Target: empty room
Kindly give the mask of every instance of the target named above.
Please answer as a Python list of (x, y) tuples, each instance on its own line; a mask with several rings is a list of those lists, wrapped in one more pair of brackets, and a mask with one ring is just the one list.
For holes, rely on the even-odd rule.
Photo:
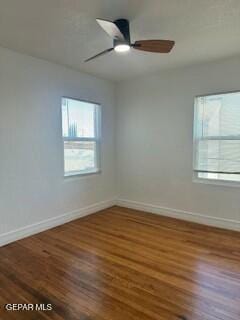
[(0, 320), (240, 320), (240, 0), (0, 0)]

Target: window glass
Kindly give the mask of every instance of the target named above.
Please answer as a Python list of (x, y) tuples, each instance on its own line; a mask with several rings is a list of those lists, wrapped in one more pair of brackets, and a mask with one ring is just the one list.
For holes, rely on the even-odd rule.
[(230, 93), (197, 97), (195, 101), (194, 132), (194, 170), (198, 178), (207, 179), (235, 181), (240, 181), (240, 92), (236, 92), (234, 93)]
[(64, 171), (65, 175), (72, 175), (90, 173), (99, 171), (99, 162), (100, 140), (99, 132), (100, 128), (100, 106), (96, 104), (68, 98), (62, 98), (62, 132), (64, 143)]

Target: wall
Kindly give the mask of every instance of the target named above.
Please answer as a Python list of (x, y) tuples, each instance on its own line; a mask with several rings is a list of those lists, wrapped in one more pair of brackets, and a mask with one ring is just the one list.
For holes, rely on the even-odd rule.
[[(240, 60), (236, 58), (215, 63), (162, 72), (117, 84), (117, 145), (115, 139), (115, 84), (41, 60), (0, 48), (0, 210), (0, 245), (109, 206), (115, 203), (116, 185), (118, 186), (119, 204), (159, 213), (240, 230), (240, 188), (192, 183), (192, 139), (193, 99), (195, 95), (232, 90), (239, 90)], [(98, 101), (102, 104), (103, 127), (102, 160), (102, 174), (77, 178), (63, 178), (63, 153), (61, 133), (61, 96), (67, 96)], [(115, 165), (117, 155), (117, 170)], [(117, 181), (115, 175), (117, 171)]]
[[(66, 68), (24, 55), (19, 54), (6, 49), (0, 48), (0, 186), (0, 243), (5, 243), (17, 238), (63, 222), (67, 220), (110, 205), (112, 200), (115, 196), (115, 178), (114, 107), (115, 89), (113, 84)], [(61, 96), (67, 96), (100, 102), (102, 106), (103, 127), (102, 132), (103, 139), (102, 148), (102, 174), (76, 178), (63, 178), (63, 150), (61, 134)]]
[(196, 95), (232, 90), (240, 90), (240, 59), (236, 58), (208, 64), (168, 71), (163, 71), (153, 75), (130, 80), (120, 84), (118, 88), (118, 101), (117, 112), (118, 128), (117, 132), (118, 146), (118, 180), (119, 204), (130, 207), (143, 209), (158, 213), (162, 213), (200, 222), (232, 228), (240, 230), (240, 188), (193, 183), (192, 178), (192, 142), (193, 120), (193, 102)]

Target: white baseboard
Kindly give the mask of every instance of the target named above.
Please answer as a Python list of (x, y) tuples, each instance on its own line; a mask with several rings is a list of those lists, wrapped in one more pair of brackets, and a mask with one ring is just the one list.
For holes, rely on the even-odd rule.
[(164, 207), (135, 201), (123, 199), (110, 199), (112, 200), (103, 201), (65, 214), (29, 225), (0, 235), (0, 247), (7, 244), (38, 233), (44, 231), (71, 221), (85, 216), (105, 209), (115, 205), (138, 210), (143, 211), (154, 213), (160, 215), (176, 218), (183, 220), (190, 221), (206, 225), (227, 229), (231, 230), (240, 231), (240, 221), (221, 218), (216, 217), (197, 213), (190, 212), (182, 210)]
[(190, 212), (177, 209), (170, 208), (158, 206), (140, 202), (130, 200), (122, 199), (118, 199), (116, 202), (118, 206), (139, 210), (154, 213), (160, 215), (176, 218), (184, 220), (198, 223), (211, 226), (227, 229), (231, 230), (240, 231), (240, 221), (228, 219), (220, 218), (203, 214)]
[(99, 211), (110, 207), (116, 204), (116, 199), (111, 200), (103, 201), (71, 212), (66, 213), (62, 215), (58, 216), (26, 226), (0, 235), (0, 247), (7, 244), (21, 239), (52, 228), (63, 224), (68, 222), (85, 216)]

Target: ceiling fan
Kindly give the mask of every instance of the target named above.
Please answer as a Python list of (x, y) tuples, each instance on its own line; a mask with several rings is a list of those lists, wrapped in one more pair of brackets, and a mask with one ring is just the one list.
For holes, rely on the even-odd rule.
[(141, 40), (131, 43), (129, 25), (129, 21), (126, 19), (118, 19), (112, 22), (107, 20), (99, 19), (95, 19), (102, 28), (113, 40), (113, 47), (105, 50), (85, 60), (87, 62), (101, 56), (106, 54), (114, 50), (117, 52), (124, 52), (129, 51), (131, 47), (137, 50), (158, 53), (169, 53), (172, 49), (175, 43), (174, 41), (168, 40)]

